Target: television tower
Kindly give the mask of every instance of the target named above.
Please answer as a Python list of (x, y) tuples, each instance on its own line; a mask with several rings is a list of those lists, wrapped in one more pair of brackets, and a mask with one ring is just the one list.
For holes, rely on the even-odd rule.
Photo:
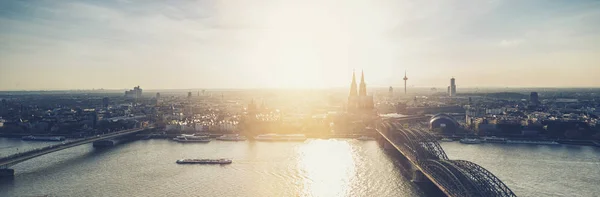
[(406, 69), (405, 71), (405, 75), (403, 79), (404, 81), (404, 92), (406, 95), (407, 91), (407, 81), (408, 79), (406, 75)]

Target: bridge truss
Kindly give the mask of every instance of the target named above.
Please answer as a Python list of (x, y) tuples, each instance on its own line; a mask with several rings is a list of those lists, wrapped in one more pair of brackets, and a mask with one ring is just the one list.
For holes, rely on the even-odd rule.
[(474, 163), (463, 160), (450, 160), (433, 135), (426, 131), (419, 129), (403, 127), (400, 123), (391, 121), (385, 121), (378, 126), (381, 132), (401, 149), (405, 156), (414, 163), (440, 187), (452, 196), (471, 197), (477, 197), (481, 196), (490, 197), (496, 196), (501, 197), (511, 197), (516, 196), (503, 182), (490, 172), (484, 168)]

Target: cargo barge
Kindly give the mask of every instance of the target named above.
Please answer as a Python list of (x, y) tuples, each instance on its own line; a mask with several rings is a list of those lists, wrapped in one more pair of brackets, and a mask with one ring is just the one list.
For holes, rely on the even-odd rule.
[(177, 164), (231, 164), (232, 162), (232, 160), (228, 159), (181, 159), (176, 161)]

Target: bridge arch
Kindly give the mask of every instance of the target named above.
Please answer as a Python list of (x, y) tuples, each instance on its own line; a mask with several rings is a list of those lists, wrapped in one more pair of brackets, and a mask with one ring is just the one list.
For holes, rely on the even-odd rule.
[(471, 196), (467, 189), (453, 171), (439, 161), (433, 160), (428, 160), (421, 164), (428, 174), (434, 178), (438, 184), (440, 184), (446, 191), (454, 196), (459, 196), (464, 197)]
[[(432, 134), (423, 130), (403, 127), (400, 122), (394, 121), (387, 121), (385, 132), (379, 132), (383, 135), (392, 143), (396, 144), (406, 156), (411, 158), (411, 162), (424, 172), (422, 173), (431, 178), (448, 196), (507, 196), (511, 197), (516, 196), (503, 182), (486, 169), (472, 162), (461, 160), (450, 160), (443, 149)], [(441, 118), (448, 118), (446, 114), (436, 115)]]
[(450, 160), (448, 161), (459, 167), (463, 170), (463, 172), (472, 178), (473, 183), (482, 189), (481, 194), (484, 196), (507, 196), (512, 197), (516, 196), (509, 187), (505, 185), (502, 181), (490, 172), (484, 168), (472, 162), (464, 160)]
[(418, 130), (410, 129), (406, 129), (411, 132), (415, 135), (418, 136), (418, 141), (420, 145), (424, 148), (426, 152), (432, 155), (437, 159), (441, 159), (446, 160), (449, 158), (445, 152), (434, 136), (427, 132)]

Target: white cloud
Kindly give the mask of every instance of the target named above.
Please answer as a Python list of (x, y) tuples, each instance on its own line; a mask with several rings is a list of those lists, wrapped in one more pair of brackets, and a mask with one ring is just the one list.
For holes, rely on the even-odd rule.
[[(413, 85), (426, 85), (445, 84), (449, 75), (467, 74), (476, 67), (485, 70), (491, 66), (503, 65), (508, 71), (527, 67), (531, 62), (523, 61), (524, 57), (543, 57), (544, 53), (557, 53), (570, 55), (553, 57), (563, 63), (582, 67), (600, 62), (589, 60), (575, 60), (589, 58), (587, 54), (600, 51), (594, 43), (600, 42), (600, 3), (545, 3), (539, 0), (524, 1), (512, 0), (481, 1), (477, 0), (422, 1), (404, 0), (356, 0), (352, 1), (322, 0), (295, 1), (289, 0), (225, 1), (121, 1), (116, 2), (108, 1), (36, 1), (25, 6), (16, 1), (0, 1), (0, 66), (11, 68), (0, 74), (0, 89), (11, 89), (16, 82), (28, 81), (18, 88), (70, 88), (68, 84), (82, 88), (120, 88), (138, 84), (150, 88), (215, 87), (248, 87), (274, 85), (345, 86), (352, 68), (365, 69), (369, 84), (387, 86), (401, 81), (393, 81), (408, 68)], [(122, 77), (117, 81), (96, 77), (80, 77), (76, 83), (67, 83), (75, 79), (50, 78), (41, 72), (32, 72), (38, 68), (52, 68), (51, 72), (72, 75), (83, 72), (104, 76)], [(426, 79), (434, 70), (438, 79)], [(511, 48), (504, 51), (500, 47)]]

